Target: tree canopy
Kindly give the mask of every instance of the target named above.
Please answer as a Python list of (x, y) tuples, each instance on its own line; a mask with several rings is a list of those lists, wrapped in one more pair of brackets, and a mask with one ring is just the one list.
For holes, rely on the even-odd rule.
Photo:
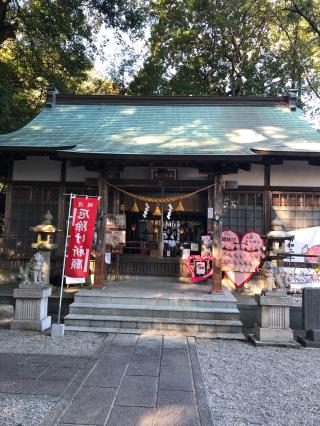
[[(130, 94), (205, 95), (274, 95), (283, 94), (286, 86), (297, 87), (303, 99), (319, 98), (320, 78), (320, 0), (181, 0), (0, 0), (0, 132), (8, 132), (19, 127), (31, 118), (43, 104), (46, 86), (56, 86), (60, 92), (108, 94), (126, 93)], [(145, 39), (147, 53), (144, 57), (140, 50), (132, 51), (121, 45), (121, 60), (106, 77), (100, 76), (93, 70), (94, 58), (101, 53), (97, 43), (97, 34), (102, 24), (119, 32), (129, 34), (133, 40)], [(111, 62), (107, 56), (106, 60), (109, 71)], [(147, 37), (142, 31), (148, 28)]]
[(100, 25), (104, 23), (123, 31), (135, 31), (139, 29), (143, 18), (144, 9), (139, 7), (140, 1), (110, 0), (0, 0), (0, 132), (7, 132), (20, 126), (30, 119), (34, 113), (38, 111), (43, 103), (47, 86), (55, 86), (62, 93), (82, 92), (86, 81), (88, 90), (92, 92), (94, 87), (98, 92), (103, 87), (106, 92), (115, 93), (115, 89), (108, 79), (102, 77), (96, 78), (94, 82), (91, 74), (87, 72), (92, 68), (94, 58), (97, 53), (95, 38)]
[(153, 21), (149, 45), (149, 54), (142, 69), (138, 72), (130, 86), (132, 93), (165, 94), (187, 94), (240, 95), (272, 95), (282, 93), (286, 85), (297, 86), (300, 90), (308, 77), (310, 85), (317, 89), (319, 77), (319, 36), (317, 32), (319, 21), (319, 0), (290, 1), (240, 0), (236, 2), (232, 0), (165, 0), (151, 2)]

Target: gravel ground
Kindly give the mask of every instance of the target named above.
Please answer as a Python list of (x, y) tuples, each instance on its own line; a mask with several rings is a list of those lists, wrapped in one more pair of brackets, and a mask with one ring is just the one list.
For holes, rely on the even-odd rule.
[(17, 395), (13, 397), (9, 396), (6, 396), (0, 399), (0, 425), (7, 426), (39, 426), (48, 416), (50, 412), (54, 407), (56, 403), (52, 401), (45, 400), (44, 397), (25, 397)]
[[(61, 355), (88, 356), (92, 355), (98, 348), (107, 335), (99, 333), (84, 333), (66, 332), (64, 337), (53, 338), (44, 334), (33, 333), (20, 331), (13, 331), (0, 329), (0, 353), (23, 353)], [(50, 412), (55, 406), (56, 402), (46, 397), (47, 396), (14, 394), (8, 395), (0, 394), (0, 425), (11, 426), (39, 426), (48, 416)]]
[(21, 331), (1, 330), (0, 328), (0, 353), (8, 352), (19, 353), (47, 354), (58, 355), (66, 355), (89, 356), (94, 353), (107, 335), (100, 333), (88, 333), (66, 332), (62, 338), (60, 337), (53, 338), (44, 334), (38, 334)]
[(233, 341), (198, 339), (197, 344), (198, 354), (213, 419), (213, 425), (298, 425), (320, 425), (320, 407), (319, 403), (320, 387), (320, 349), (291, 349), (267, 347), (257, 348), (246, 343)]

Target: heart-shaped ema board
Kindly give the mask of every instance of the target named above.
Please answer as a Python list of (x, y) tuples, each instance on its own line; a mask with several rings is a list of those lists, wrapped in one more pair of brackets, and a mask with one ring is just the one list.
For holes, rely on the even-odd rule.
[[(210, 277), (213, 273), (213, 266), (214, 260), (213, 256), (209, 255), (202, 255), (204, 256), (196, 255), (192, 255), (188, 257), (186, 265), (188, 270), (191, 274), (191, 282), (194, 283), (205, 280)], [(212, 263), (210, 269), (207, 268), (208, 263)]]
[(265, 256), (264, 253), (265, 250), (264, 243), (259, 233), (255, 232), (247, 232), (241, 238), (238, 234), (231, 230), (226, 230), (222, 232), (222, 269), (230, 281), (238, 288), (239, 288), (249, 280), (254, 274), (256, 272)]

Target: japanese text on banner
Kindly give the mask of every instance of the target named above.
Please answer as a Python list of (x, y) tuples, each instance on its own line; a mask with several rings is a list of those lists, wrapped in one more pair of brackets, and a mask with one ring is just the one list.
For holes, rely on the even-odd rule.
[(72, 214), (70, 227), (66, 263), (66, 271), (65, 275), (69, 277), (80, 278), (85, 278), (89, 275), (90, 257), (95, 223), (99, 201), (97, 198), (92, 198), (74, 197), (72, 205)]

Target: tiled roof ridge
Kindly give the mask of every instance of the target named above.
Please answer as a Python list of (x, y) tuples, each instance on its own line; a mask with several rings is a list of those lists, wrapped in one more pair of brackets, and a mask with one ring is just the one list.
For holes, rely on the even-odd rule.
[(85, 95), (63, 94), (56, 94), (56, 104), (81, 104), (85, 105), (92, 104), (111, 104), (144, 105), (162, 106), (163, 105), (197, 105), (216, 106), (214, 105), (225, 106), (284, 106), (288, 107), (289, 97), (287, 96), (223, 96), (142, 96), (120, 95)]

